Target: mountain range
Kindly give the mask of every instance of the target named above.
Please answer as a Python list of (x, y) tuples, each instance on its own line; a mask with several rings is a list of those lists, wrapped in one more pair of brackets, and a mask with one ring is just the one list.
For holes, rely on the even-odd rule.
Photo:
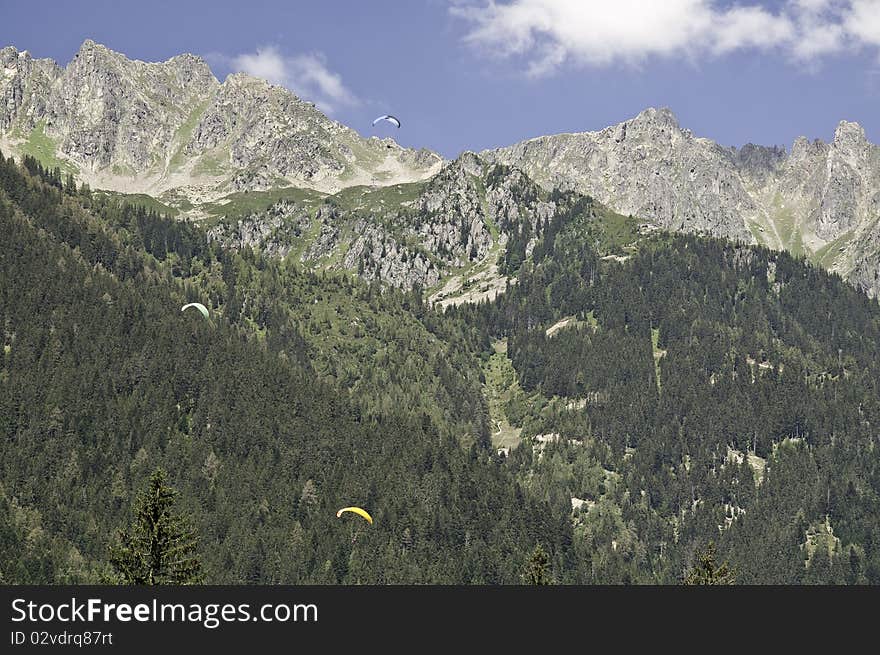
[(799, 137), (789, 149), (748, 144), (740, 148), (724, 147), (681, 128), (671, 110), (649, 108), (630, 120), (600, 131), (539, 137), (508, 147), (481, 153), (486, 159), (518, 167), (543, 186), (577, 190), (592, 195), (621, 212), (651, 220), (672, 231), (704, 233), (759, 244), (805, 256), (844, 277), (875, 296), (880, 288), (880, 146), (869, 143), (860, 124), (841, 120), (831, 143)]
[[(428, 150), (407, 150), (390, 139), (365, 138), (283, 88), (237, 72), (219, 83), (204, 60), (187, 53), (157, 64), (136, 61), (87, 39), (66, 68), (8, 46), (0, 51), (0, 148), (12, 154), (28, 154), (99, 189), (126, 194), (144, 194), (175, 214), (209, 223), (225, 219), (211, 234), (229, 244), (273, 248), (279, 255), (294, 252), (304, 264), (351, 270), (399, 286), (418, 284), (445, 298), (472, 279), (487, 290), (504, 286), (494, 266), (524, 214), (530, 216), (533, 240), (555, 210), (545, 197), (555, 189), (587, 194), (620, 215), (633, 217), (645, 227), (711, 235), (789, 251), (837, 273), (873, 297), (880, 293), (880, 147), (869, 142), (859, 124), (841, 120), (831, 144), (799, 137), (788, 151), (780, 146), (725, 147), (681, 127), (671, 110), (648, 108), (632, 119), (596, 132), (541, 136), (504, 148), (464, 154), (451, 162)], [(544, 196), (515, 197), (518, 191), (536, 185)]]
[(2, 107), (0, 111), (0, 126), (6, 146), (41, 155), (47, 164), (56, 158), (60, 165), (94, 187), (177, 198), (176, 204), (214, 199), (233, 191), (292, 186), (328, 191), (359, 184), (378, 184), (426, 178), (440, 168), (442, 158), (426, 150), (418, 151), (403, 149), (389, 139), (363, 138), (283, 88), (243, 74), (232, 74), (221, 84), (203, 59), (186, 53), (158, 64), (135, 61), (87, 39), (65, 69), (48, 59), (33, 59), (28, 52), (9, 47), (0, 50)]
[[(832, 144), (800, 140), (791, 148), (725, 148), (682, 129), (670, 111), (654, 109), (600, 132), (542, 137), (496, 151), (466, 152), (452, 160), (355, 133), (279, 87), (236, 73), (220, 83), (201, 60), (187, 54), (159, 64), (137, 63), (88, 40), (67, 68), (6, 47), (0, 72), (0, 424), (0, 584), (132, 582), (111, 552), (122, 541), (155, 474), (163, 470), (210, 584), (516, 584), (535, 579), (564, 584), (674, 584), (688, 580), (713, 551), (738, 584), (880, 584), (880, 305), (863, 292), (877, 294), (877, 150), (854, 123), (841, 123)], [(352, 504), (369, 510), (373, 524), (353, 523), (337, 511)], [(197, 301), (208, 313), (180, 309)]]

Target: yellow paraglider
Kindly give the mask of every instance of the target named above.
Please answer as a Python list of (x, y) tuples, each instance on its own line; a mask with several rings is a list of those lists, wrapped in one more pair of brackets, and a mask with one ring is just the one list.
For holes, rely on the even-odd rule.
[(363, 509), (359, 507), (346, 507), (337, 511), (336, 516), (339, 517), (345, 512), (351, 512), (357, 514), (363, 518), (368, 521), (372, 526), (373, 520), (370, 514)]

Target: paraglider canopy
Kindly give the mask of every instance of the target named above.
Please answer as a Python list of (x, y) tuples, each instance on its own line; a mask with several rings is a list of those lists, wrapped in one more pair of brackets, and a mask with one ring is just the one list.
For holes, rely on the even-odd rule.
[(372, 526), (373, 520), (370, 514), (363, 509), (359, 507), (346, 507), (337, 511), (336, 516), (339, 517), (345, 512), (351, 512), (357, 514), (363, 518), (368, 521)]
[(387, 121), (393, 124), (398, 128), (402, 127), (399, 119), (391, 115), (383, 115), (373, 120), (372, 125), (374, 126), (381, 121)]
[(202, 303), (194, 302), (196, 303), (191, 303), (184, 305), (181, 309), (182, 312), (191, 307), (196, 308), (207, 320), (209, 317), (209, 313), (206, 307)]

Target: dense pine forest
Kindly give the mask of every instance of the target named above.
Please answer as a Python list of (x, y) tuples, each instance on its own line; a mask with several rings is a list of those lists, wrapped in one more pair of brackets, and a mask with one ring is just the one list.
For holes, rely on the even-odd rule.
[[(645, 234), (623, 251), (601, 235), (602, 208), (587, 197), (555, 193), (571, 210), (557, 216), (535, 244), (526, 231), (513, 240), (500, 266), (518, 280), (494, 301), (439, 310), (425, 303), (420, 290), (398, 291), (340, 273), (305, 271), (294, 261), (210, 243), (201, 228), (95, 192), (28, 158), (21, 163), (0, 156), (0, 319), (3, 343), (0, 369), (0, 575), (5, 583), (95, 582), (110, 579), (110, 551), (154, 471), (163, 468), (197, 537), (203, 580), (210, 583), (407, 583), (522, 584), (536, 551), (546, 557), (547, 578), (557, 583), (681, 583), (710, 541), (741, 583), (880, 583), (880, 306), (839, 279), (784, 253), (696, 236)], [(353, 504), (371, 508), (374, 525), (336, 518), (336, 509)], [(211, 318), (179, 310), (187, 301), (206, 304)]]
[[(647, 241), (629, 261), (607, 265), (584, 247), (585, 221), (575, 219), (557, 236), (550, 236), (520, 276), (520, 282), (494, 304), (462, 311), (493, 338), (504, 338), (522, 390), (507, 410), (514, 422), (522, 413), (518, 405), (544, 406), (529, 427), (534, 434), (556, 435), (536, 457), (532, 448), (514, 450), (511, 464), (551, 495), (562, 490), (586, 502), (575, 514), (575, 547), (589, 546), (578, 562), (590, 562), (579, 578), (626, 582), (672, 581), (695, 546), (715, 536), (742, 583), (855, 583), (878, 582), (880, 541), (877, 444), (880, 415), (880, 314), (877, 303), (841, 283), (840, 279), (782, 253), (690, 236), (663, 236)], [(559, 319), (569, 320), (565, 328), (547, 334)]]

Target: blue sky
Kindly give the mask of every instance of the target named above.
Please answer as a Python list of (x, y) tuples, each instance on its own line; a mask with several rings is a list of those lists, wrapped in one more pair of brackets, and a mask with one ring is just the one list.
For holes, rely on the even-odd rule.
[(860, 121), (872, 141), (880, 143), (880, 0), (787, 0), (740, 2), (701, 0), (452, 0), (340, 0), (335, 2), (190, 0), (138, 2), (112, 1), (17, 3), (0, 0), (0, 42), (66, 64), (87, 37), (134, 58), (156, 62), (186, 51), (205, 56), (219, 80), (234, 70), (247, 70), (288, 86), (363, 134), (376, 133), (369, 123), (379, 114), (390, 112), (402, 119), (403, 129), (379, 128), (406, 146), (431, 148), (450, 158), (467, 149), (476, 150), (509, 144), (541, 134), (594, 130), (625, 120), (648, 106), (670, 106), (683, 126), (726, 145), (753, 143), (790, 146), (797, 135), (830, 140), (839, 119)]

